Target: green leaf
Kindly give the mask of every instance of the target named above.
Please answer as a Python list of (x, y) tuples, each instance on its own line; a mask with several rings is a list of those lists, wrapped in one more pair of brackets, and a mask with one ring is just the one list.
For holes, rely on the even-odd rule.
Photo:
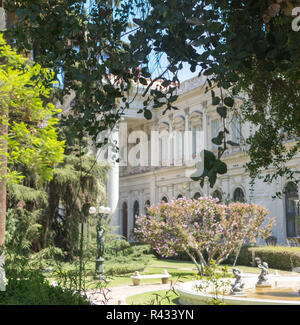
[(144, 116), (147, 120), (151, 120), (152, 118), (152, 112), (150, 110), (146, 109), (144, 111)]
[(227, 144), (231, 145), (232, 146), (240, 146), (240, 144), (234, 142), (229, 140), (228, 142), (227, 140)]
[(224, 106), (219, 106), (217, 109), (217, 113), (223, 118), (225, 119), (227, 116), (227, 108)]
[(178, 99), (178, 95), (174, 95), (172, 96), (167, 100), (170, 102), (174, 102)]
[(147, 86), (148, 84), (147, 80), (144, 78), (139, 78), (139, 82), (143, 85)]
[(168, 87), (171, 83), (171, 81), (169, 80), (164, 80), (162, 84), (162, 87)]
[(221, 99), (218, 97), (214, 97), (212, 100), (212, 105), (216, 106), (217, 105), (220, 103)]
[(212, 139), (212, 141), (215, 145), (219, 145), (218, 146), (222, 144), (222, 139), (218, 138), (220, 137), (216, 137)]
[(223, 81), (221, 84), (221, 86), (225, 89), (229, 89), (231, 85), (228, 81)]
[(219, 159), (215, 161), (214, 167), (214, 171), (218, 173), (219, 174), (226, 174), (227, 172), (227, 165)]
[(233, 107), (234, 103), (234, 99), (230, 97), (226, 97), (224, 100), (224, 104), (229, 107)]
[(211, 189), (212, 188), (213, 188), (216, 182), (217, 178), (217, 173), (215, 171), (211, 170), (210, 169), (208, 177)]

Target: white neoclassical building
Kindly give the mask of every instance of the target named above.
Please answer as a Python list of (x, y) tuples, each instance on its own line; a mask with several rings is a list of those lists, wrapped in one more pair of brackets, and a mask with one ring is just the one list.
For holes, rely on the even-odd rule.
[[(247, 160), (247, 149), (244, 144), (245, 140), (253, 131), (251, 126), (246, 124), (241, 125), (238, 115), (229, 117), (227, 126), (231, 131), (231, 140), (242, 145), (227, 150), (222, 159), (228, 165), (228, 172), (224, 175), (219, 175), (214, 188), (210, 188), (208, 182), (201, 188), (199, 182), (191, 180), (190, 176), (195, 170), (195, 163), (202, 160), (200, 153), (203, 148), (215, 151), (217, 147), (210, 140), (219, 133), (221, 121), (214, 106), (211, 105), (211, 94), (205, 92), (205, 77), (196, 77), (182, 83), (178, 91), (179, 96), (176, 102), (177, 110), (168, 111), (164, 114), (164, 108), (152, 110), (152, 120), (146, 120), (142, 114), (136, 114), (142, 106), (142, 98), (137, 97), (126, 114), (119, 128), (114, 134), (114, 139), (119, 141), (120, 155), (120, 163), (113, 162), (108, 181), (108, 200), (110, 207), (114, 210), (113, 225), (118, 227), (118, 233), (130, 240), (135, 221), (135, 216), (146, 213), (146, 206), (156, 204), (163, 200), (168, 201), (183, 196), (191, 198), (207, 195), (218, 197), (223, 201), (230, 200), (250, 202), (268, 207), (271, 217), (275, 218), (276, 224), (273, 230), (273, 234), (277, 239), (277, 244), (286, 245), (286, 238), (300, 236), (300, 228), (296, 217), (297, 203), (299, 190), (297, 186), (284, 178), (270, 185), (257, 180), (251, 191), (250, 179), (243, 166)], [(287, 187), (290, 191), (281, 199), (274, 199), (275, 193), (282, 191)], [(291, 161), (291, 168), (299, 169), (300, 155)]]

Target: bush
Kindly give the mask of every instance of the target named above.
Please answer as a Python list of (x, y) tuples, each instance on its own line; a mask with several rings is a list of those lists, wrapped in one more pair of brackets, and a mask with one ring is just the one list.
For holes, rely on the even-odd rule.
[(252, 247), (248, 247), (244, 246), (242, 248), (237, 261), (237, 264), (242, 265), (248, 266), (252, 266), (252, 250), (254, 250), (254, 257), (258, 257), (262, 260), (268, 263), (268, 267), (276, 269), (281, 270), (291, 271), (294, 267), (300, 267), (300, 247), (275, 246)]
[(142, 245), (130, 244), (127, 242), (122, 240), (118, 240), (110, 244), (106, 250), (105, 259), (106, 259), (105, 266), (105, 274), (110, 275), (110, 276), (131, 273), (135, 271), (143, 271), (151, 259), (151, 249), (149, 245)]
[(152, 254), (152, 251), (150, 246), (149, 245), (141, 244), (131, 244), (125, 240), (121, 239), (117, 239), (112, 241), (106, 245), (105, 250), (105, 258), (111, 259), (111, 258), (119, 256), (133, 256), (138, 257)]
[(0, 293), (0, 305), (90, 305), (90, 302), (84, 297), (72, 291), (67, 289), (63, 289), (58, 286), (55, 287), (50, 285), (41, 274), (36, 273), (31, 275), (31, 277), (27, 279), (8, 278), (8, 282), (7, 284), (6, 291)]
[(129, 261), (131, 262), (121, 264), (119, 263), (109, 264), (105, 264), (104, 269), (105, 267), (105, 274), (109, 276), (113, 276), (131, 273), (133, 273), (136, 271), (143, 271), (145, 268), (147, 264), (139, 262), (133, 262)]

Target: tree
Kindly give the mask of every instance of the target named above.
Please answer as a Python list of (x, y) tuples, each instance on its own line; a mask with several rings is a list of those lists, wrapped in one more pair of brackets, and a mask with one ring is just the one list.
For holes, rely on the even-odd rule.
[[(114, 1), (87, 1), (70, 0), (66, 1), (56, 0), (36, 0), (14, 1), (6, 0), (5, 7), (8, 12), (14, 12), (16, 16), (14, 25), (6, 31), (7, 39), (14, 40), (13, 45), (26, 53), (32, 53), (35, 61), (53, 70), (57, 79), (62, 81), (60, 87), (53, 95), (57, 102), (63, 102), (67, 96), (73, 96), (69, 114), (62, 116), (62, 124), (69, 126), (74, 137), (81, 141), (84, 137), (88, 136), (96, 142), (98, 134), (103, 131), (111, 130), (118, 122), (131, 101), (129, 94), (133, 83), (140, 85), (147, 83), (146, 78), (151, 76), (146, 68), (140, 68), (146, 57), (140, 54), (137, 49), (132, 49), (128, 43), (124, 41), (129, 25), (129, 17), (136, 3), (122, 2), (122, 6), (117, 6)], [(108, 140), (104, 139), (102, 143), (97, 143), (98, 148)]]
[[(287, 163), (298, 153), (299, 119), (299, 55), (300, 33), (293, 32), (291, 10), (299, 4), (299, 0), (267, 0), (263, 1), (247, 0), (201, 0), (162, 0), (134, 1), (122, 0), (119, 7), (113, 6), (111, 1), (93, 1), (89, 11), (82, 1), (28, 1), (7, 0), (5, 4), (7, 10), (16, 13), (17, 18), (14, 26), (7, 31), (7, 36), (16, 41), (16, 45), (20, 50), (33, 51), (36, 60), (52, 68), (57, 75), (63, 72), (64, 86), (60, 94), (64, 95), (73, 90), (76, 94), (72, 112), (66, 120), (74, 128), (73, 134), (82, 138), (85, 132), (95, 139), (98, 133), (115, 125), (131, 102), (127, 96), (133, 82), (143, 86), (144, 106), (140, 110), (149, 120), (151, 116), (150, 107), (163, 108), (165, 112), (176, 107), (176, 91), (180, 83), (178, 73), (186, 62), (192, 71), (207, 76), (207, 91), (211, 92), (212, 100), (222, 121), (223, 128), (212, 141), (219, 146), (217, 156), (207, 150), (203, 154), (206, 161), (204, 172), (192, 178), (203, 184), (207, 177), (212, 188), (218, 175), (226, 172), (226, 167), (220, 161), (224, 153), (229, 147), (239, 145), (229, 140), (228, 117), (232, 111), (241, 115), (243, 121), (250, 121), (254, 126), (254, 133), (248, 140), (250, 162), (246, 165), (252, 179), (271, 166), (275, 168), (275, 173), (267, 173), (265, 180), (270, 181), (279, 176), (298, 177), (295, 173), (287, 167)], [(168, 63), (164, 70), (153, 75), (149, 73), (149, 58), (152, 54), (158, 57), (165, 55)], [(155, 89), (151, 87), (157, 79), (161, 81), (161, 89)], [(295, 139), (292, 147), (285, 146), (284, 141)], [(127, 24), (132, 19), (134, 26)], [(240, 98), (241, 92), (245, 98)]]
[(53, 74), (47, 69), (42, 69), (40, 65), (36, 64), (32, 61), (18, 54), (7, 45), (1, 33), (0, 35), (0, 150), (0, 168), (1, 172), (0, 179), (0, 247), (3, 248), (5, 241), (6, 199), (7, 182), (19, 182), (23, 179), (22, 170), (22, 166), (26, 166), (36, 173), (39, 182), (43, 182), (52, 178), (53, 171), (56, 164), (62, 161), (64, 148), (64, 142), (57, 139), (58, 135), (55, 129), (58, 120), (54, 116), (59, 112), (52, 103), (47, 102), (53, 85)]
[(197, 200), (182, 198), (148, 208), (148, 214), (137, 218), (135, 232), (136, 238), (149, 244), (163, 257), (167, 257), (176, 255), (180, 252), (186, 253), (195, 264), (200, 274), (202, 274), (203, 268), (209, 266), (213, 260), (218, 264), (227, 259), (229, 254), (236, 253), (240, 246), (247, 241), (254, 243), (258, 237), (267, 238), (270, 234), (273, 223), (273, 219), (267, 220), (268, 216), (268, 211), (263, 207), (254, 204), (236, 203), (232, 203), (228, 205), (219, 204), (217, 199), (210, 197), (202, 197)]
[(105, 201), (105, 180), (109, 166), (105, 164), (95, 164), (95, 157), (90, 155), (86, 155), (78, 157), (72, 153), (64, 156), (64, 162), (57, 165), (55, 169), (51, 180), (43, 184), (39, 184), (36, 175), (28, 170), (24, 171), (25, 178), (21, 184), (9, 184), (7, 194), (7, 211), (9, 225), (6, 232), (6, 247), (15, 253), (20, 252), (25, 256), (32, 251), (37, 252), (52, 245), (58, 247), (64, 251), (67, 258), (72, 259), (78, 251), (79, 233), (79, 226), (81, 222), (90, 223), (91, 221), (87, 214), (89, 205), (97, 206)]
[[(73, 154), (65, 156), (65, 162), (59, 165), (55, 170), (53, 179), (49, 183), (48, 189), (49, 201), (49, 205), (43, 219), (43, 236), (42, 241), (45, 248), (49, 239), (53, 239), (56, 246), (68, 253), (70, 258), (78, 251), (79, 233), (79, 223), (88, 223), (90, 220), (88, 210), (90, 206), (98, 206), (106, 201), (105, 187), (105, 183), (109, 166), (108, 164), (103, 164), (95, 163), (95, 157), (90, 155), (86, 155), (79, 157)], [(59, 213), (59, 203), (64, 211)]]
[[(146, 53), (152, 51), (159, 55), (166, 54), (169, 63), (162, 78), (167, 89), (171, 82), (180, 83), (177, 76), (184, 63), (189, 65), (191, 71), (207, 76), (207, 91), (211, 92), (212, 100), (222, 121), (223, 128), (212, 141), (219, 146), (217, 157), (210, 151), (204, 151), (205, 168), (203, 173), (194, 175), (194, 180), (200, 180), (200, 184), (204, 185), (204, 179), (208, 177), (211, 188), (215, 184), (218, 173), (224, 171), (224, 167), (218, 161), (229, 147), (239, 145), (227, 140), (229, 133), (227, 120), (230, 112), (236, 112), (241, 116), (243, 121), (250, 121), (254, 127), (253, 133), (247, 140), (250, 162), (245, 166), (254, 180), (263, 171), (267, 172), (264, 181), (271, 181), (283, 175), (297, 180), (297, 173), (287, 167), (287, 163), (297, 154), (299, 147), (299, 103), (300, 33), (295, 32), (292, 27), (293, 19), (291, 10), (299, 4), (299, 0), (270, 0), (266, 1), (244, 0), (240, 1), (208, 0), (197, 1), (193, 0), (148, 0), (152, 8), (144, 18), (133, 20), (140, 28), (130, 37), (131, 45), (139, 48), (143, 46)], [(286, 140), (293, 144), (287, 147)], [(273, 172), (265, 171), (268, 167)]]

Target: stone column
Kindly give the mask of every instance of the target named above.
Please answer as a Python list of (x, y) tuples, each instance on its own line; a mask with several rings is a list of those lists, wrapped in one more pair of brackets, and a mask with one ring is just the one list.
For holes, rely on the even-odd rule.
[(202, 104), (203, 112), (203, 119), (202, 123), (204, 136), (204, 147), (207, 151), (208, 149), (208, 120), (207, 113), (206, 109), (207, 109), (206, 103), (204, 103)]
[[(112, 166), (108, 173), (107, 190), (107, 204), (111, 209), (112, 213), (111, 220), (112, 218), (111, 225), (114, 226), (120, 226), (119, 221), (119, 164), (116, 160), (118, 159), (118, 154), (115, 150), (115, 147), (118, 146), (119, 140), (119, 134), (118, 129), (114, 129), (110, 136), (110, 142), (111, 144), (108, 150), (108, 163)], [(119, 228), (117, 231), (120, 232)]]
[(156, 177), (154, 173), (153, 174), (151, 177), (150, 182), (150, 201), (151, 205), (156, 204), (157, 204), (156, 191), (156, 181), (155, 179)]

